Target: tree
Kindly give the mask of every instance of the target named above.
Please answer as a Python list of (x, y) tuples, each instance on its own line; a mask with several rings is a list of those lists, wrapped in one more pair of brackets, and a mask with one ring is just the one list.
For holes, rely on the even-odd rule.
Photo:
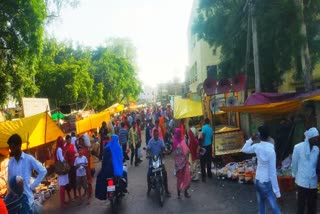
[[(300, 56), (299, 58), (300, 46), (304, 39), (300, 32), (300, 26), (301, 20), (296, 6), (289, 0), (260, 0), (256, 2), (256, 13), (259, 41), (259, 50), (262, 90), (265, 91), (276, 91), (278, 86), (283, 82), (282, 75), (290, 69), (295, 69), (297, 74), (300, 72), (299, 66)], [(215, 0), (211, 1), (205, 0), (200, 0), (199, 14), (193, 27), (193, 31), (199, 39), (203, 39), (216, 48), (221, 47), (221, 66), (223, 76), (230, 77), (244, 68), (246, 51), (247, 19), (248, 13), (244, 10), (247, 0)], [(305, 40), (312, 41), (319, 32), (315, 27), (316, 17), (319, 17), (319, 1), (310, 1), (312, 5), (312, 15), (308, 15), (310, 19), (306, 18), (306, 23), (308, 34)], [(246, 72), (249, 80), (249, 87), (253, 87), (253, 73), (252, 64), (251, 62)], [(315, 50), (313, 45), (310, 49), (310, 55), (314, 56), (319, 54), (320, 49)]]
[(71, 5), (74, 6), (80, 0), (42, 0), (22, 1), (2, 0), (0, 3), (0, 79), (1, 83), (0, 90), (0, 106), (5, 103), (9, 95), (20, 100), (21, 97), (26, 96), (32, 96), (39, 91), (34, 82), (34, 78), (37, 71), (35, 68), (37, 65), (40, 54), (41, 55), (44, 31), (44, 26), (46, 22), (57, 16), (61, 8), (67, 5)]
[(126, 59), (133, 65), (137, 64), (136, 63), (136, 47), (135, 47), (130, 39), (122, 38), (109, 38), (111, 39), (107, 39), (105, 46), (108, 51), (118, 56)]
[(46, 17), (46, 8), (43, 0), (25, 1), (18, 1), (2, 0), (0, 3), (0, 77), (1, 84), (0, 89), (0, 105), (3, 105), (7, 99), (8, 95), (11, 95), (16, 98), (20, 98), (23, 96), (31, 96), (37, 91), (33, 79), (35, 72), (34, 67), (42, 48), (42, 40), (44, 29), (44, 21)]
[(133, 65), (126, 59), (109, 52), (108, 47), (99, 47), (94, 51), (92, 53), (92, 59), (90, 72), (94, 79), (95, 84), (104, 84), (103, 95), (107, 105), (108, 106), (120, 101), (125, 98), (137, 98), (141, 91), (141, 85), (138, 79), (137, 74)]
[[(91, 60), (90, 51), (80, 48), (74, 49), (71, 44), (58, 43), (53, 39), (45, 40), (44, 50), (38, 67), (39, 71), (36, 77), (36, 82), (40, 89), (38, 96), (48, 97), (51, 102), (57, 102), (58, 105), (64, 105), (81, 101), (84, 103), (90, 102), (94, 92), (93, 89), (93, 80), (89, 74), (90, 58)], [(96, 105), (103, 104), (99, 95), (99, 88), (96, 95), (93, 104)]]
[(46, 39), (44, 45), (44, 49), (38, 67), (38, 73), (36, 77), (36, 82), (41, 91), (36, 96), (48, 97), (52, 103), (56, 103), (58, 105), (62, 105), (81, 102), (86, 103), (90, 107), (102, 109), (124, 98), (136, 98), (141, 91), (140, 85), (134, 67), (127, 60), (109, 52), (106, 47), (98, 47), (95, 51), (78, 45), (75, 49), (71, 44), (58, 42), (54, 39)]

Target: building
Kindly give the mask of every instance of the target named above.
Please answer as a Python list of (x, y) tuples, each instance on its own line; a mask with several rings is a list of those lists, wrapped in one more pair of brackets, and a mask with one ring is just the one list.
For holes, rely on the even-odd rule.
[(188, 86), (191, 93), (197, 92), (197, 86), (205, 80), (208, 76), (216, 78), (218, 70), (219, 58), (219, 51), (217, 51), (217, 55), (213, 53), (213, 48), (210, 47), (208, 43), (203, 40), (202, 39), (198, 40), (195, 35), (192, 34), (192, 26), (196, 17), (198, 13), (199, 0), (194, 0), (189, 21), (188, 32), (188, 51), (189, 55), (188, 64), (189, 65), (186, 71), (186, 85)]

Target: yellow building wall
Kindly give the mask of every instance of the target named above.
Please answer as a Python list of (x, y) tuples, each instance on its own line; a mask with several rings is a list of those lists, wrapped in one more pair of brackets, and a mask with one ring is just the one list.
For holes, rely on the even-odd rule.
[[(294, 81), (293, 76), (294, 71), (292, 69), (291, 71), (285, 74), (284, 75), (283, 77), (284, 81), (282, 85), (278, 89), (279, 92), (292, 92), (296, 91), (296, 87), (297, 83), (298, 82)], [(320, 80), (320, 64), (317, 64), (315, 67), (314, 71), (313, 69), (313, 79), (315, 82), (319, 82)], [(304, 84), (303, 80), (300, 82), (302, 86)], [(319, 85), (319, 83), (315, 84), (318, 85)]]

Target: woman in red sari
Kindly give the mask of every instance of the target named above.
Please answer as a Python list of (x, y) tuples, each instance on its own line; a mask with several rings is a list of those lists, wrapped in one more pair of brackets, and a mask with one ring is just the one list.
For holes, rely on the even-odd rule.
[(176, 147), (174, 151), (175, 161), (175, 166), (177, 181), (177, 190), (178, 198), (180, 198), (180, 192), (184, 192), (185, 197), (188, 198), (190, 197), (188, 190), (190, 186), (191, 180), (189, 164), (188, 157), (189, 153), (189, 149), (185, 141), (180, 128), (177, 128), (175, 131), (174, 138)]

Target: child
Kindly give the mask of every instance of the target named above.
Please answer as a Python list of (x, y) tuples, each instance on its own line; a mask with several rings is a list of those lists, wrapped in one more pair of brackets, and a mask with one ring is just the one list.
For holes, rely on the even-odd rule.
[[(87, 158), (83, 155), (83, 149), (80, 147), (78, 151), (78, 156), (75, 160), (74, 165), (76, 168), (76, 178), (77, 188), (79, 193), (80, 199), (80, 205), (82, 202), (81, 188), (82, 186), (85, 191), (84, 197), (88, 192), (88, 186), (86, 172), (86, 167), (88, 166), (88, 162)], [(88, 200), (87, 204), (89, 204), (89, 198), (88, 196)]]

